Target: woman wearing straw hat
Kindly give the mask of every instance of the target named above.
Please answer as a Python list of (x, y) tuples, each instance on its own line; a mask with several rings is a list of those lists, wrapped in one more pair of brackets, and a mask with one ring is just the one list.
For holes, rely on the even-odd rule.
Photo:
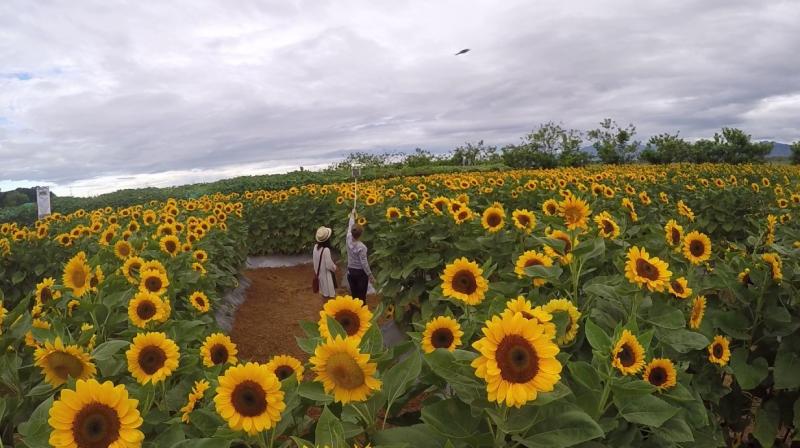
[(335, 274), (337, 267), (333, 261), (331, 256), (330, 239), (332, 232), (330, 228), (322, 226), (316, 230), (316, 244), (313, 250), (312, 256), (314, 269), (319, 282), (319, 292), (322, 296), (324, 302), (336, 296), (336, 289)]

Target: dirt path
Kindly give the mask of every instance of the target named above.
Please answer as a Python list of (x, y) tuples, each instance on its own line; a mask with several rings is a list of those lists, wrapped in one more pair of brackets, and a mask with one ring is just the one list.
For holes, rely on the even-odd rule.
[(252, 269), (244, 273), (251, 283), (247, 291), (247, 297), (236, 313), (231, 336), (238, 347), (240, 359), (266, 362), (271, 357), (278, 354), (289, 354), (306, 362), (308, 356), (296, 344), (295, 336), (304, 336), (300, 321), (317, 321), (322, 307), (321, 297), (311, 291), (310, 280), (313, 270), (310, 264), (288, 267)]

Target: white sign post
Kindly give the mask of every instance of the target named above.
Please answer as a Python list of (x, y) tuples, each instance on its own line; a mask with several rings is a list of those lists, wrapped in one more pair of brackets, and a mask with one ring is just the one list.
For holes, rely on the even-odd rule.
[(38, 219), (41, 219), (51, 214), (50, 196), (49, 187), (36, 187), (37, 197), (37, 201)]

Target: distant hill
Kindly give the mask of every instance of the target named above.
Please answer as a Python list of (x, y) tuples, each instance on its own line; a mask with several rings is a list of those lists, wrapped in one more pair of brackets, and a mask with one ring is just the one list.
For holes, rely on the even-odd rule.
[(770, 142), (773, 143), (773, 148), (771, 152), (767, 157), (770, 158), (787, 158), (791, 157), (791, 149), (789, 144), (777, 142)]

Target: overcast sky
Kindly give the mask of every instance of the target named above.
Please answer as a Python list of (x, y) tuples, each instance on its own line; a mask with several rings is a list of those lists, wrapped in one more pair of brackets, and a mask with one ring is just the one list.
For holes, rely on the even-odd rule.
[[(437, 152), (480, 139), (499, 146), (513, 142), (541, 122), (552, 120), (580, 130), (592, 129), (604, 116), (637, 126), (641, 140), (655, 133), (680, 131), (687, 138), (710, 136), (722, 126), (742, 127), (755, 138), (789, 142), (800, 138), (800, 1), (675, 0), (299, 1), (57, 1), (1, 0), (0, 5), (0, 188), (50, 184), (58, 194), (88, 195), (127, 187), (171, 185), (323, 165), (354, 151), (412, 150), (417, 146)], [(462, 56), (453, 55), (464, 47), (473, 50)]]

